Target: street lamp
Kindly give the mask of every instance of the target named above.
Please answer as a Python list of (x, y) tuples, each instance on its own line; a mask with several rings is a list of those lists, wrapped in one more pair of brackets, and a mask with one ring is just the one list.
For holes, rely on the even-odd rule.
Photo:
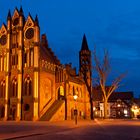
[(75, 101), (77, 100), (78, 96), (76, 94), (73, 96)]
[(77, 115), (78, 111), (77, 113), (76, 101), (78, 97), (76, 94), (73, 96), (75, 103), (74, 115), (75, 119), (75, 124), (77, 124)]

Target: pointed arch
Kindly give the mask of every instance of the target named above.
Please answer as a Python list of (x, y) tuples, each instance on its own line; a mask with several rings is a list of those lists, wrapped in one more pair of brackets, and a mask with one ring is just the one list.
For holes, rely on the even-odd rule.
[(75, 89), (73, 85), (73, 97), (75, 94)]
[(24, 96), (31, 96), (32, 94), (32, 80), (29, 75), (25, 78), (24, 83)]
[(58, 100), (63, 100), (64, 98), (64, 87), (62, 86), (61, 85), (58, 89)]
[(30, 27), (34, 27), (34, 21), (31, 15), (29, 14), (25, 23), (24, 27), (24, 31), (28, 29)]
[(5, 96), (5, 88), (6, 84), (5, 86), (5, 80), (2, 80), (0, 84), (0, 98), (4, 98)]
[(18, 91), (18, 85), (17, 78), (15, 76), (12, 81), (12, 97), (17, 97)]
[(12, 20), (17, 18), (18, 16), (19, 18), (19, 12), (17, 8), (15, 8), (14, 13), (12, 17)]

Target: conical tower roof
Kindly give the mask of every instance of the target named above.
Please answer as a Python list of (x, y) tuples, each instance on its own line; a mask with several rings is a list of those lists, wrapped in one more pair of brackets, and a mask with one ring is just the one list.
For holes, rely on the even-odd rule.
[(7, 20), (11, 19), (11, 14), (10, 10), (8, 11)]
[(87, 41), (86, 36), (85, 34), (84, 34), (82, 42), (81, 50), (89, 50)]

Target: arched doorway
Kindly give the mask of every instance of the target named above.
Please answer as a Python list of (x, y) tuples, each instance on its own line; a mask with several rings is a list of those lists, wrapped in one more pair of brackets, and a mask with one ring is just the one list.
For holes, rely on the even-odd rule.
[(16, 111), (15, 107), (12, 111), (12, 120), (15, 120), (16, 118)]
[(5, 107), (4, 106), (0, 106), (0, 119), (3, 118), (4, 118), (5, 111)]
[(27, 75), (25, 78), (24, 82), (23, 91), (24, 89), (23, 94), (23, 98), (22, 96), (23, 100), (21, 106), (22, 104), (21, 116), (23, 117), (20, 119), (24, 120), (29, 121), (27, 120), (32, 120), (33, 114), (33, 108), (32, 110), (33, 106), (33, 102), (32, 100), (33, 96), (32, 83), (33, 85), (32, 80), (30, 76), (31, 75)]
[(64, 100), (65, 99), (64, 94), (64, 90), (63, 86), (60, 86), (58, 89), (58, 100)]

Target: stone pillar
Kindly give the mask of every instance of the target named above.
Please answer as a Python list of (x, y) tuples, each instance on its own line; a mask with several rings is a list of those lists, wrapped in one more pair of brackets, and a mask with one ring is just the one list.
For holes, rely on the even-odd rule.
[(16, 120), (20, 120), (22, 116), (21, 115), (21, 108), (22, 110), (21, 105), (22, 90), (22, 81), (23, 67), (22, 60), (23, 62), (22, 58), (23, 54), (22, 48), (23, 50), (23, 17), (24, 16), (20, 15), (19, 20), (19, 31), (18, 46), (18, 77), (17, 82), (18, 80), (18, 89), (17, 100), (18, 98), (17, 107), (17, 115)]
[(38, 120), (39, 112), (39, 104), (38, 106), (39, 98), (38, 100), (39, 92), (39, 51), (40, 35), (40, 30), (38, 24), (38, 20), (36, 16), (35, 22), (34, 33), (35, 31), (34, 38), (34, 86), (33, 84), (34, 89), (33, 100), (34, 98), (33, 105), (33, 120)]
[(6, 75), (5, 82), (6, 84), (5, 89), (6, 87), (5, 92), (5, 111), (4, 120), (7, 120), (8, 116), (8, 106), (9, 100), (8, 102), (9, 94), (9, 85), (10, 73), (9, 75), (10, 71), (10, 52), (11, 38), (11, 33), (10, 35), (11, 31), (11, 16), (10, 11), (9, 11), (7, 19), (7, 39), (6, 54), (6, 67), (5, 71)]

